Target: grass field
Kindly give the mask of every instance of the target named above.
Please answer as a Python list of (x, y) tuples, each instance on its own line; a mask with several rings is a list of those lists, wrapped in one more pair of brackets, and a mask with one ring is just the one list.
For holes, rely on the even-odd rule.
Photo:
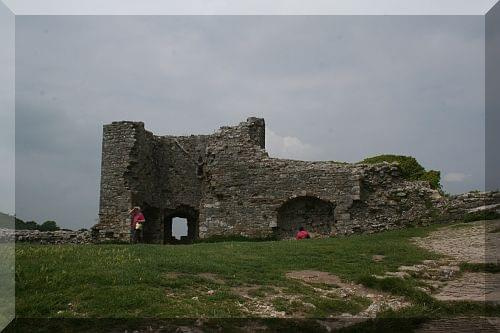
[[(466, 302), (445, 303), (437, 301), (417, 289), (415, 280), (394, 278), (380, 280), (373, 278), (371, 274), (382, 275), (387, 271), (396, 271), (398, 266), (415, 264), (427, 259), (434, 259), (440, 257), (410, 244), (409, 238), (425, 235), (437, 226), (392, 231), (370, 235), (356, 235), (351, 237), (298, 241), (238, 242), (203, 243), (191, 245), (104, 245), (70, 246), (16, 245), (16, 317), (29, 317), (176, 318), (234, 318), (248, 316), (242, 309), (246, 301), (236, 290), (252, 287), (250, 292), (257, 300), (278, 291), (302, 302), (293, 302), (277, 298), (273, 301), (275, 308), (285, 311), (292, 316), (298, 313), (305, 317), (324, 317), (344, 313), (356, 313), (369, 305), (369, 300), (362, 298), (318, 298), (313, 289), (285, 276), (286, 271), (315, 270), (333, 273), (345, 280), (361, 283), (370, 287), (406, 297), (413, 305), (398, 312), (383, 312), (380, 317), (422, 317), (497, 314), (499, 308)], [(384, 261), (376, 262), (372, 260), (372, 255), (385, 255)], [(305, 309), (303, 302), (313, 304)]]
[(14, 316), (14, 305), (15, 301), (14, 296), (14, 262), (15, 260), (14, 243), (5, 244), (7, 243), (0, 243), (0, 329), (6, 326)]

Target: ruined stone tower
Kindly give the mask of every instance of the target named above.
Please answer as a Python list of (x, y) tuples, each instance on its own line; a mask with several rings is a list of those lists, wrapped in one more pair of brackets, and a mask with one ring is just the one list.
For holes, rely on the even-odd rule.
[(97, 240), (128, 240), (130, 236), (127, 211), (134, 206), (141, 206), (147, 221), (144, 227), (144, 241), (151, 243), (168, 243), (172, 241), (172, 217), (182, 217), (187, 219), (189, 239), (234, 235), (287, 238), (293, 236), (300, 225), (316, 234), (326, 236), (398, 228), (409, 224), (426, 223), (432, 214), (431, 207), (439, 206), (443, 198), (425, 182), (409, 182), (402, 179), (397, 165), (388, 163), (375, 165), (351, 164), (326, 161), (312, 162), (272, 158), (265, 151), (265, 120), (258, 118), (249, 118), (237, 126), (225, 127), (210, 135), (172, 136), (157, 136), (146, 130), (142, 122), (114, 122), (104, 126), (103, 135), (99, 223), (92, 229)]

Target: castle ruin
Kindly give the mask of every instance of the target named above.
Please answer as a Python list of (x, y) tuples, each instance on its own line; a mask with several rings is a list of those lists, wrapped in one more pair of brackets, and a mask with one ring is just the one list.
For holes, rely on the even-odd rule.
[[(99, 223), (92, 228), (96, 241), (112, 240), (129, 241), (128, 210), (134, 206), (142, 206), (146, 221), (143, 232), (144, 242), (162, 244), (173, 242), (172, 219), (177, 216), (188, 220), (188, 241), (218, 236), (275, 237), (279, 239), (293, 237), (299, 226), (303, 226), (315, 235), (330, 236), (379, 231), (429, 223), (440, 219), (444, 221), (458, 219), (470, 208), (487, 204), (483, 195), (471, 200), (466, 205), (458, 205), (443, 196), (424, 181), (408, 181), (402, 178), (398, 164), (351, 164), (326, 161), (315, 162), (273, 158), (265, 151), (265, 124), (262, 118), (250, 118), (236, 126), (224, 127), (210, 135), (170, 136), (157, 136), (145, 129), (142, 122), (121, 121), (105, 125), (103, 131)], [(498, 197), (492, 197), (490, 201), (498, 202)]]

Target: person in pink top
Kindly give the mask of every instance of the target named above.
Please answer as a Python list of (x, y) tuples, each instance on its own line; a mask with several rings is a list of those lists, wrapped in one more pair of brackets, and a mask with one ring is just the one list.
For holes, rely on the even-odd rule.
[(305, 227), (300, 227), (299, 231), (296, 236), (297, 241), (298, 240), (311, 238), (308, 232), (303, 228)]
[(140, 207), (134, 207), (128, 212), (131, 216), (131, 221), (130, 225), (131, 231), (131, 239), (133, 243), (136, 243), (142, 241), (142, 230), (143, 224), (145, 221), (145, 219)]

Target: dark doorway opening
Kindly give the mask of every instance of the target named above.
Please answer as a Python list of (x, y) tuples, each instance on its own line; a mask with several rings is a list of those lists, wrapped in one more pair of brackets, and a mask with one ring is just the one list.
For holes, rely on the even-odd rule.
[(168, 210), (165, 212), (164, 225), (164, 244), (188, 244), (193, 242), (198, 236), (198, 212), (190, 206), (182, 206), (174, 210)]
[(281, 239), (294, 237), (300, 227), (304, 227), (307, 231), (322, 235), (330, 235), (334, 221), (334, 204), (311, 196), (305, 196), (292, 199), (286, 202), (278, 209), (277, 228), (275, 229), (276, 237)]
[(142, 238), (141, 242), (146, 243), (161, 243), (161, 227), (160, 210), (157, 208), (146, 205), (148, 204), (143, 204), (142, 212), (146, 221), (143, 226), (142, 234)]

